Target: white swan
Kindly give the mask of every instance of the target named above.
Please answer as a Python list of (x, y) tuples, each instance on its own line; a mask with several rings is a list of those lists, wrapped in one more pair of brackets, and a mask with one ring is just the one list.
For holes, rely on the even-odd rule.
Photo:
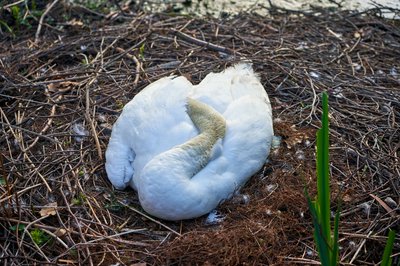
[(194, 218), (206, 214), (215, 208), (224, 200), (228, 198), (262, 167), (269, 153), (273, 136), (272, 113), (268, 96), (251, 66), (245, 63), (240, 63), (221, 72), (208, 74), (200, 84), (194, 86), (184, 77), (165, 77), (149, 85), (138, 94), (125, 106), (122, 113), (113, 127), (112, 133), (106, 153), (106, 170), (109, 179), (116, 189), (124, 189), (129, 185), (138, 191), (140, 203), (145, 211), (157, 217), (168, 220), (178, 220)]

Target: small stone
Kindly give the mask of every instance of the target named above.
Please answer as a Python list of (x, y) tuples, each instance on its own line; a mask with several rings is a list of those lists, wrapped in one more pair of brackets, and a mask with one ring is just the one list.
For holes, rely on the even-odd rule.
[(390, 197), (386, 197), (385, 200), (384, 200), (387, 205), (393, 209), (397, 208), (397, 204), (396, 201), (395, 201)]

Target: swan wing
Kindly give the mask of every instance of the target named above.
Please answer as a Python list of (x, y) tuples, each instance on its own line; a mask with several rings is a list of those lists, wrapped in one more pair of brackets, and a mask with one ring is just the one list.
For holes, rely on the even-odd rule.
[(118, 189), (123, 189), (130, 185), (136, 189), (135, 181), (135, 177), (139, 176), (142, 169), (154, 156), (186, 141), (197, 134), (197, 130), (186, 113), (186, 99), (193, 85), (185, 77), (165, 77), (149, 85), (132, 99), (125, 107), (113, 127), (112, 133), (106, 153), (106, 169), (110, 182)]
[(223, 114), (230, 104), (244, 96), (252, 96), (256, 98), (268, 99), (267, 93), (261, 84), (258, 77), (253, 70), (251, 64), (245, 63), (241, 63), (228, 68), (224, 71), (219, 73), (210, 73), (197, 85), (193, 87), (192, 97), (211, 106), (219, 112)]

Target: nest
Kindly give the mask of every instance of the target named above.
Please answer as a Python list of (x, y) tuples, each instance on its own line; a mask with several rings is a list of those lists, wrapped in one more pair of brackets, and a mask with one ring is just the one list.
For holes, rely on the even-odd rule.
[[(55, 26), (45, 25), (27, 30), (16, 37), (3, 38), (0, 47), (0, 159), (1, 172), (0, 197), (0, 260), (6, 264), (109, 265), (113, 263), (143, 265), (203, 264), (207, 265), (318, 264), (318, 259), (312, 237), (313, 227), (303, 190), (306, 184), (315, 196), (315, 132), (320, 126), (321, 109), (320, 93), (328, 91), (330, 108), (331, 174), (333, 212), (337, 207), (336, 203), (341, 198), (340, 237), (340, 261), (349, 265), (372, 265), (380, 262), (389, 228), (399, 231), (400, 135), (400, 37), (399, 22), (378, 17), (379, 9), (361, 13), (324, 10), (294, 13), (275, 9), (269, 18), (244, 13), (228, 19), (196, 18), (172, 14), (116, 13), (87, 23), (73, 11), (68, 10), (74, 19), (64, 22), (57, 20), (66, 7), (58, 4), (45, 15), (54, 19)], [(113, 123), (124, 105), (149, 83), (167, 75), (183, 75), (196, 84), (208, 73), (221, 70), (243, 59), (250, 59), (270, 97), (273, 106), (275, 134), (282, 137), (281, 147), (273, 150), (267, 163), (240, 192), (251, 200), (234, 199), (221, 205), (217, 210), (225, 219), (217, 224), (206, 224), (204, 217), (188, 221), (168, 222), (149, 217), (141, 208), (134, 190), (115, 191), (108, 181), (104, 168), (104, 156)], [(399, 262), (400, 245), (397, 240), (393, 253), (394, 264)]]

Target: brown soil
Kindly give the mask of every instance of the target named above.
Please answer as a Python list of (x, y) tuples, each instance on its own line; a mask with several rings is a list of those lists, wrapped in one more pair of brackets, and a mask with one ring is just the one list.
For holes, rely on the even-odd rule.
[[(324, 10), (296, 13), (274, 9), (270, 18), (243, 14), (227, 19), (185, 17), (174, 14), (145, 14), (127, 9), (104, 16), (80, 10), (66, 5), (61, 1), (48, 12), (46, 19), (52, 18), (52, 23), (21, 30), (16, 37), (4, 31), (0, 43), (0, 171), (0, 261), (8, 265), (56, 264), (63, 265), (109, 265), (114, 262), (123, 265), (248, 265), (319, 264), (312, 237), (313, 229), (304, 193), (304, 185), (308, 186), (311, 195), (315, 195), (315, 134), (320, 125), (320, 93), (328, 91), (330, 105), (332, 210), (336, 211), (338, 199), (342, 199), (340, 225), (340, 262), (345, 265), (372, 265), (380, 263), (389, 227), (400, 233), (399, 185), (400, 169), (400, 22), (381, 18), (378, 9), (363, 13)], [(282, 137), (282, 145), (273, 151), (263, 169), (240, 191), (251, 199), (247, 204), (236, 199), (223, 203), (217, 210), (225, 219), (217, 225), (205, 225), (205, 217), (181, 222), (167, 222), (149, 217), (143, 211), (133, 190), (115, 191), (108, 181), (104, 168), (104, 155), (110, 134), (110, 128), (124, 105), (149, 83), (171, 74), (184, 75), (197, 84), (210, 71), (219, 71), (245, 57), (251, 59), (270, 97), (274, 111), (275, 134)], [(400, 242), (397, 236), (393, 254), (394, 265), (400, 262)], [(42, 243), (32, 241), (42, 231)], [(71, 15), (67, 22), (60, 19), (65, 12)], [(87, 136), (79, 136), (83, 130)]]

